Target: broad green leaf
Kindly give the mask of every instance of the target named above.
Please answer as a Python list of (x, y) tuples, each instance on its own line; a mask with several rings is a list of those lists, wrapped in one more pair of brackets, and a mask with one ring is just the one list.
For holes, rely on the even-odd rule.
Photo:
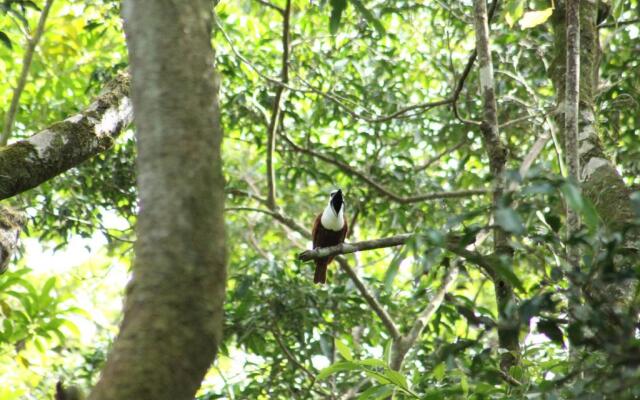
[(402, 261), (405, 259), (406, 253), (403, 249), (395, 254), (388, 267), (385, 272), (384, 281), (384, 286), (386, 290), (390, 290), (393, 286), (393, 282), (399, 270), (399, 267)]
[(579, 188), (572, 183), (566, 182), (559, 188), (563, 194), (569, 206), (570, 207), (577, 212), (581, 212), (584, 207), (584, 202), (581, 194)]
[(330, 0), (331, 7), (330, 24), (330, 32), (333, 34), (337, 33), (342, 15), (347, 6), (347, 0)]
[(511, 28), (522, 16), (524, 11), (524, 0), (510, 0), (506, 6), (505, 19), (507, 23)]
[(340, 340), (335, 340), (335, 343), (336, 349), (341, 356), (345, 359), (349, 361), (353, 360), (353, 357), (351, 349)]
[(511, 266), (507, 265), (507, 263), (498, 261), (498, 262), (493, 263), (493, 267), (500, 276), (506, 280), (514, 287), (518, 289), (523, 292), (525, 291), (523, 284), (514, 272)]
[(505, 231), (513, 233), (517, 235), (524, 233), (524, 228), (522, 220), (518, 213), (516, 213), (513, 209), (509, 208), (499, 208), (495, 213), (496, 223), (502, 227)]
[(552, 7), (539, 11), (530, 11), (525, 13), (519, 21), (519, 24), (522, 29), (526, 29), (531, 28), (537, 26), (546, 22), (553, 12), (553, 8)]
[(357, 363), (349, 361), (341, 361), (333, 364), (321, 370), (318, 374), (316, 378), (318, 380), (322, 380), (333, 374), (340, 372), (349, 371), (359, 370), (360, 366)]
[(440, 363), (433, 369), (432, 374), (437, 381), (441, 381), (444, 379), (446, 371), (446, 366), (444, 363)]
[(47, 280), (43, 286), (40, 297), (44, 299), (45, 298), (49, 298), (51, 297), (50, 292), (52, 290), (55, 285), (56, 281), (56, 277), (54, 276)]
[(12, 49), (12, 43), (10, 39), (7, 34), (1, 31), (0, 32), (0, 42), (2, 42), (7, 48)]
[(386, 398), (392, 394), (394, 390), (394, 385), (381, 385), (379, 386), (373, 386), (369, 388), (360, 394), (357, 398), (359, 400), (377, 400), (381, 399)]
[(397, 371), (389, 369), (388, 369), (384, 371), (384, 376), (389, 379), (392, 383), (404, 389), (408, 389), (406, 378), (403, 374)]
[(371, 367), (388, 368), (388, 365), (384, 361), (376, 359), (364, 359), (366, 360), (356, 361), (357, 364), (364, 366)]
[(469, 392), (469, 385), (468, 380), (466, 375), (462, 374), (460, 378), (460, 385), (465, 396), (467, 396)]

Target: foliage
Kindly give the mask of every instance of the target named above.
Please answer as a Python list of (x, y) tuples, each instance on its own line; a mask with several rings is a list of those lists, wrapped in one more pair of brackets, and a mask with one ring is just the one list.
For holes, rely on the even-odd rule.
[[(415, 2), (395, 0), (292, 1), (290, 76), (275, 156), (278, 210), (309, 230), (334, 186), (345, 190), (353, 241), (415, 232), (407, 246), (357, 253), (346, 258), (403, 332), (407, 332), (435, 293), (448, 266), (460, 266), (462, 273), (397, 373), (389, 368), (392, 338), (353, 283), (334, 261), (327, 286), (312, 285), (312, 266), (295, 260), (298, 252), (309, 245), (307, 238), (289, 225), (278, 223), (259, 199), (266, 196), (267, 129), (282, 65), (282, 14), (258, 1), (219, 2), (213, 41), (221, 78), (229, 251), (229, 274), (224, 343), (218, 362), (205, 379), (198, 398), (276, 399), (325, 398), (349, 393), (361, 399), (387, 398), (456, 399), (635, 398), (640, 377), (634, 310), (624, 310), (616, 316), (630, 325), (624, 333), (613, 328), (594, 289), (639, 275), (637, 257), (625, 244), (637, 237), (638, 218), (614, 232), (575, 185), (561, 178), (560, 138), (552, 138), (524, 177), (518, 171), (534, 142), (544, 134), (552, 135), (555, 94), (548, 75), (553, 53), (549, 2), (510, 0), (500, 6), (491, 27), (501, 129), (509, 154), (507, 184), (515, 187), (500, 199), (494, 222), (490, 220), (491, 196), (479, 195), (405, 203), (394, 201), (384, 191), (403, 197), (432, 192), (490, 188), (495, 179), (490, 175), (480, 130), (457, 119), (451, 105), (416, 108), (389, 119), (402, 108), (451, 97), (475, 44), (472, 26), (472, 2)], [(113, 149), (11, 201), (31, 217), (23, 238), (34, 238), (61, 252), (83, 237), (93, 256), (73, 269), (40, 271), (22, 258), (0, 277), (1, 330), (0, 335), (1, 399), (47, 398), (59, 377), (89, 387), (95, 380), (120, 319), (113, 305), (119, 305), (130, 260), (137, 204), (135, 186), (135, 140), (128, 130)], [(82, 108), (113, 74), (128, 66), (117, 2), (57, 1), (53, 8), (22, 95), (13, 140), (23, 139)], [(600, 29), (603, 52), (600, 84), (597, 97), (598, 125), (606, 152), (612, 157), (629, 187), (640, 188), (639, 107), (637, 23)], [(0, 13), (0, 113), (3, 119), (17, 79), (26, 42), (25, 27), (36, 25), (40, 2), (4, 1)], [(450, 239), (463, 248), (485, 234), (488, 238), (476, 249), (515, 290), (518, 300), (505, 311), (516, 320), (523, 349), (517, 367), (501, 371), (497, 312), (493, 286), (486, 270), (452, 252)], [(461, 119), (481, 120), (482, 106), (476, 69), (469, 74), (456, 106)], [(638, 1), (613, 1), (609, 23), (637, 18)], [(512, 258), (493, 255), (491, 233), (498, 228), (508, 232)], [(582, 216), (583, 229), (568, 239), (565, 234), (565, 202)], [(569, 270), (564, 256), (567, 245), (578, 245), (582, 254), (580, 270)], [(114, 264), (121, 273), (118, 279), (105, 279)], [(329, 162), (299, 150), (308, 148), (329, 158)]]

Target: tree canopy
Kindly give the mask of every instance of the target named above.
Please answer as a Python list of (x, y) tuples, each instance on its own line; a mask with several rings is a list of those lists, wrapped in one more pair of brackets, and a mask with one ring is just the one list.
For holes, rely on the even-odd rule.
[[(91, 393), (111, 351), (123, 351), (119, 340), (137, 336), (136, 326), (116, 339), (127, 309), (161, 293), (170, 293), (164, 318), (140, 320), (139, 326), (161, 325), (188, 338), (206, 336), (204, 350), (150, 337), (146, 354), (160, 354), (155, 363), (177, 359), (198, 371), (172, 384), (193, 388), (204, 375), (196, 399), (413, 399), (628, 399), (640, 397), (640, 344), (638, 337), (640, 222), (640, 52), (640, 1), (555, 1), (253, 0), (155, 4), (160, 19), (146, 18), (142, 2), (131, 0), (129, 14), (117, 0), (2, 1), (0, 5), (0, 116), (4, 124), (0, 152), (1, 254), (6, 270), (0, 277), (0, 399), (52, 399), (57, 381)], [(312, 225), (336, 187), (344, 192), (349, 232), (345, 245), (310, 251)], [(326, 285), (313, 285), (313, 258), (335, 254)], [(223, 255), (226, 247), (227, 275), (197, 267)], [(201, 317), (192, 320), (179, 311), (185, 303)], [(134, 372), (110, 365), (104, 377)], [(224, 301), (223, 322), (209, 306)], [(144, 221), (145, 204), (151, 204), (157, 219)], [(224, 182), (214, 176), (220, 151)], [(223, 141), (219, 150), (215, 143), (220, 123)], [(161, 32), (165, 29), (150, 46), (148, 32)], [(209, 32), (214, 53), (202, 40)], [(163, 145), (147, 143), (163, 134)], [(222, 340), (210, 333), (222, 327)]]

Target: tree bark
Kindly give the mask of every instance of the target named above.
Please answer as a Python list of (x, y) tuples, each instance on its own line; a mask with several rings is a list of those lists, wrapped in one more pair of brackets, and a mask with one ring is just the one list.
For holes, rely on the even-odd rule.
[(0, 148), (0, 199), (5, 199), (33, 188), (77, 165), (91, 157), (108, 149), (113, 145), (114, 140), (131, 121), (133, 116), (129, 93), (129, 76), (121, 74), (108, 84), (99, 96), (84, 110), (60, 122), (54, 124), (25, 140), (19, 141), (8, 146)]
[(223, 214), (224, 193), (220, 149), (222, 135), (218, 107), (218, 84), (213, 64), (214, 56), (210, 41), (212, 3), (205, 0), (186, 2), (128, 0), (122, 5), (132, 73), (132, 95), (138, 139), (138, 181), (140, 201), (133, 277), (128, 287), (120, 333), (108, 358), (100, 379), (89, 398), (94, 400), (149, 399), (185, 400), (193, 398), (208, 368), (215, 357), (221, 338), (225, 289), (225, 244)]
[[(630, 192), (613, 164), (604, 152), (599, 136), (595, 110), (595, 95), (599, 70), (600, 51), (596, 21), (598, 5), (598, 1), (583, 1), (580, 6), (579, 13), (580, 36), (579, 34), (580, 52), (578, 134), (578, 171), (583, 195), (593, 203), (603, 223), (612, 230), (620, 230), (633, 220), (634, 216), (630, 200)], [(558, 1), (552, 20), (554, 28), (554, 58), (551, 70), (551, 77), (556, 93), (558, 109), (564, 111), (557, 114), (557, 123), (560, 128), (560, 133), (564, 138), (566, 91), (566, 67), (567, 63), (566, 40), (566, 1)], [(629, 279), (624, 282), (617, 282), (592, 288), (590, 295), (595, 296), (600, 303), (599, 307), (608, 317), (610, 326), (617, 326), (629, 336), (634, 323), (629, 324), (628, 315), (636, 315), (628, 311), (636, 280)], [(637, 252), (640, 248), (640, 235), (637, 230), (628, 233), (624, 246)], [(635, 256), (631, 256), (629, 261), (633, 264)]]
[[(480, 88), (483, 99), (483, 119), (481, 129), (484, 141), (484, 146), (488, 156), (490, 171), (495, 180), (492, 203), (495, 211), (498, 207), (504, 190), (504, 175), (506, 160), (506, 151), (499, 135), (499, 126), (497, 118), (497, 108), (493, 69), (490, 46), (488, 23), (488, 14), (485, 0), (474, 0), (474, 18), (476, 34), (476, 46), (479, 64)], [(519, 323), (516, 316), (508, 314), (509, 306), (515, 304), (515, 297), (511, 284), (496, 274), (493, 280), (495, 289), (499, 320), (498, 334), (500, 347), (507, 350), (501, 357), (501, 368), (506, 371), (517, 362), (517, 358), (520, 352), (519, 337)], [(494, 232), (494, 248), (496, 255), (510, 257), (512, 252), (508, 245), (506, 232), (497, 228)]]

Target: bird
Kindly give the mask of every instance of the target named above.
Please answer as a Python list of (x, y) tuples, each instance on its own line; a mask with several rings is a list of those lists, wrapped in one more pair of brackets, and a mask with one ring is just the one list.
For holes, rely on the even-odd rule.
[[(318, 215), (315, 220), (312, 232), (312, 237), (313, 249), (332, 246), (343, 243), (347, 235), (348, 229), (348, 225), (344, 209), (345, 207), (342, 190), (338, 189), (331, 192), (329, 201), (323, 212)], [(315, 264), (314, 283), (326, 284), (327, 265), (335, 258), (331, 256), (316, 259)]]

